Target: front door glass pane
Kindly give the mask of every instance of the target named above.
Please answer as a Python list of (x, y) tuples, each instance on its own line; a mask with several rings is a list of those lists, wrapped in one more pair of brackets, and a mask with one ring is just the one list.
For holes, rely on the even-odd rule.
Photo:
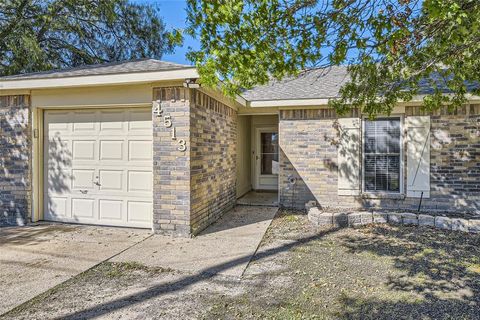
[(262, 132), (260, 139), (261, 144), (260, 148), (261, 152), (260, 156), (261, 164), (261, 174), (270, 174), (278, 175), (278, 133), (272, 132)]

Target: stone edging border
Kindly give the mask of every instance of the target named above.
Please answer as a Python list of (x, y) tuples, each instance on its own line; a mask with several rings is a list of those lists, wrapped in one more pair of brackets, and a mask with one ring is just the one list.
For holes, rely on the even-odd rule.
[(462, 231), (472, 233), (480, 233), (480, 219), (472, 219), (454, 218), (443, 216), (435, 216), (423, 214), (390, 212), (375, 212), (361, 211), (344, 213), (340, 212), (335, 213), (329, 212), (322, 212), (316, 207), (310, 207), (306, 206), (309, 221), (315, 225), (321, 227), (333, 227), (337, 228), (346, 227), (353, 227), (376, 223), (387, 223), (431, 227), (444, 230)]

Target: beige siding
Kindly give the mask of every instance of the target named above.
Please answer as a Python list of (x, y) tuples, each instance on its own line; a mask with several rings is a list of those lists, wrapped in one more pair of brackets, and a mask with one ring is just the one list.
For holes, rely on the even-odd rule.
[(251, 173), (251, 116), (238, 116), (237, 133), (237, 198), (242, 196), (252, 188)]
[(252, 129), (253, 131), (256, 127), (269, 126), (278, 126), (278, 115), (254, 115), (256, 116), (252, 116)]
[(279, 107), (258, 107), (254, 108), (250, 107), (240, 107), (238, 110), (238, 114), (241, 115), (260, 115), (277, 114), (279, 109), (277, 108)]
[(90, 106), (134, 105), (141, 104), (150, 104), (152, 100), (152, 87), (148, 84), (141, 85), (115, 86), (80, 88), (60, 89), (38, 90), (32, 91), (32, 107), (68, 107), (73, 106), (75, 107)]

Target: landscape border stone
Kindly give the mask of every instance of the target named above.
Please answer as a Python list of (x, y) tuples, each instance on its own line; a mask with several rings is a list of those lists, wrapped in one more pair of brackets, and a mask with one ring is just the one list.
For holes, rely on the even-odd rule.
[(384, 212), (374, 212), (372, 213), (373, 219), (373, 223), (388, 223), (388, 213)]
[(413, 225), (423, 227), (431, 227), (444, 230), (449, 230), (466, 232), (471, 233), (480, 233), (480, 219), (475, 219), (453, 218), (445, 216), (435, 216), (424, 214), (417, 214), (409, 212), (380, 212), (358, 211), (347, 211), (343, 212), (339, 211), (335, 212), (321, 211), (318, 207), (314, 207), (310, 205), (306, 206), (309, 221), (316, 226), (321, 227), (332, 227), (336, 228), (351, 227), (357, 227), (362, 225), (388, 223), (400, 225)]
[(418, 217), (418, 225), (420, 226), (435, 227), (435, 217), (430, 215), (423, 214), (419, 214)]

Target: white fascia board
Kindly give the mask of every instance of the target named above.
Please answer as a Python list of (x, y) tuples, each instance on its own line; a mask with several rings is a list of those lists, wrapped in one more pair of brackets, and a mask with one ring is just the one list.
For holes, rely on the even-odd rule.
[[(320, 106), (327, 105), (331, 98), (321, 98), (317, 99), (302, 99), (280, 100), (254, 100), (247, 102), (247, 106), (252, 107), (277, 107), (314, 106)], [(407, 102), (399, 101), (399, 103), (414, 104), (422, 104), (423, 98), (427, 95), (414, 95), (411, 100)], [(473, 95), (471, 94), (467, 94), (466, 97), (469, 102), (475, 102), (480, 101), (480, 96)]]
[(248, 103), (248, 101), (244, 98), (241, 96), (237, 94), (235, 96), (235, 101), (244, 107), (247, 107)]
[(264, 100), (250, 101), (249, 106), (252, 107), (279, 107), (302, 106), (307, 106), (326, 105), (330, 99), (294, 99), (290, 100)]
[(126, 73), (102, 75), (80, 76), (57, 78), (49, 78), (6, 80), (0, 81), (0, 91), (7, 90), (34, 89), (56, 88), (88, 86), (117, 85), (135, 83), (145, 83), (157, 81), (174, 80), (190, 78), (198, 78), (199, 76), (196, 68), (189, 68), (185, 69), (162, 71), (148, 72)]
[[(480, 96), (474, 95), (470, 93), (465, 94), (465, 96), (468, 102), (474, 102), (480, 100)], [(423, 99), (428, 95), (424, 94), (420, 94), (422, 95), (414, 95), (410, 101), (413, 102), (423, 102)], [(444, 94), (444, 96), (453, 97), (453, 94)], [(401, 100), (400, 102), (402, 102)]]

